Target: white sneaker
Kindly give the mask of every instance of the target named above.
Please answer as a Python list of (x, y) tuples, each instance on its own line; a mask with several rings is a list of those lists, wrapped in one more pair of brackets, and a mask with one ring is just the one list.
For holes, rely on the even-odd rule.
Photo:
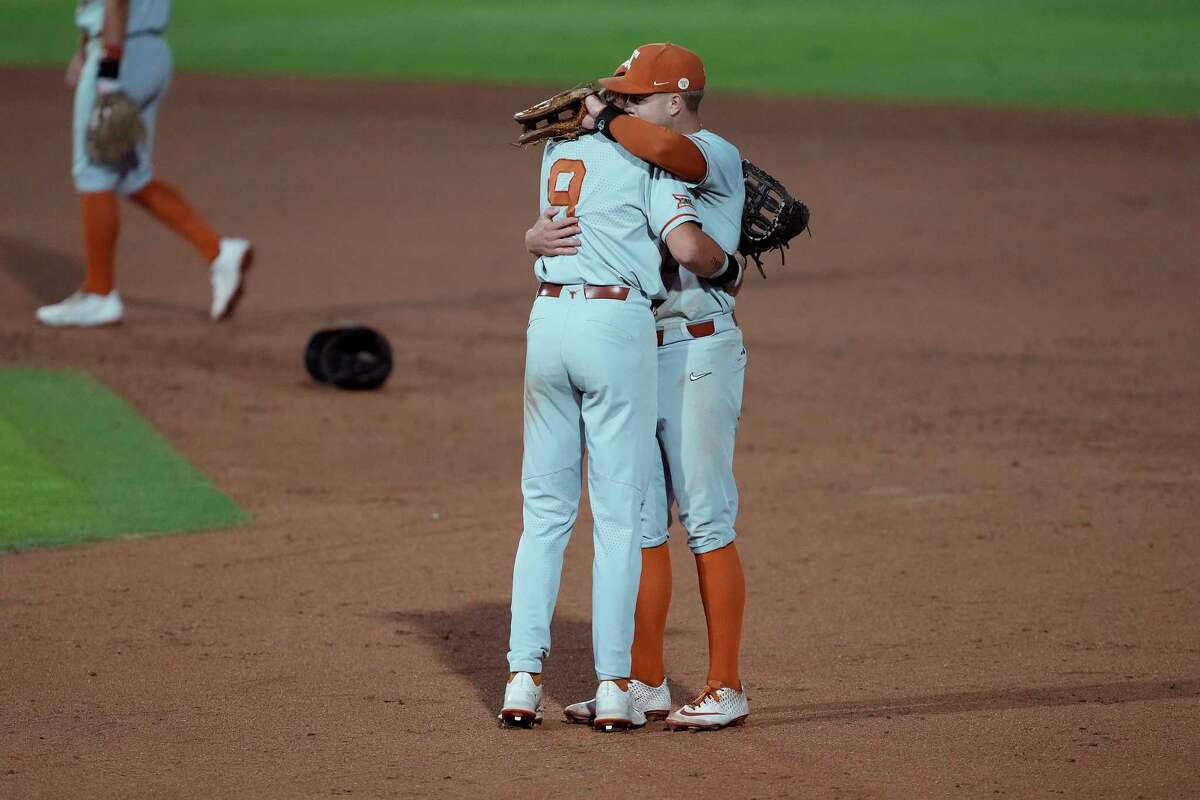
[(243, 293), (246, 273), (252, 267), (254, 252), (250, 242), (244, 239), (224, 238), (220, 240), (220, 251), (210, 268), (213, 298), (210, 314), (214, 321), (224, 320), (233, 313)]
[(91, 294), (80, 290), (59, 303), (40, 307), (36, 312), (37, 319), (44, 324), (50, 326), (73, 326), (88, 327), (115, 324), (121, 321), (123, 314), (123, 303), (115, 290), (106, 295)]
[(519, 672), (510, 679), (505, 689), (503, 706), (498, 718), (502, 724), (508, 727), (519, 727), (530, 728), (542, 722), (544, 709), (542, 697), (543, 691), (542, 686), (535, 684), (531, 675), (525, 672)]
[(633, 705), (632, 689), (624, 691), (613, 681), (603, 681), (598, 685), (595, 701), (595, 717), (592, 724), (596, 730), (607, 732), (643, 727), (647, 721), (645, 715)]
[[(672, 708), (670, 693), (665, 678), (660, 686), (651, 686), (637, 680), (629, 680), (633, 707), (644, 715), (647, 720), (662, 720), (669, 714)], [(564, 709), (564, 717), (567, 722), (578, 724), (592, 724), (596, 714), (596, 702), (594, 698), (582, 702), (571, 704)]]
[(718, 730), (723, 728), (742, 724), (749, 716), (748, 699), (745, 692), (726, 687), (715, 689), (707, 687), (692, 701), (669, 715), (666, 720), (667, 728), (671, 730)]

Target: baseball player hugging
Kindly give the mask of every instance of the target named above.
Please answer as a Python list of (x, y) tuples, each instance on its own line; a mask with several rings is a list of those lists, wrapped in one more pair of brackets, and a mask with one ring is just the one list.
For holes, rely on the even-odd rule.
[(524, 388), (523, 527), (513, 569), (509, 670), (500, 719), (507, 726), (531, 727), (543, 719), (543, 663), (551, 651), (550, 625), (559, 588), (564, 551), (579, 510), (584, 448), (588, 455), (588, 484), (594, 524), (592, 591), (594, 667), (599, 683), (590, 720), (600, 731), (628, 729), (646, 723), (630, 691), (634, 620), (642, 561), (642, 510), (658, 457), (656, 449), (658, 343), (652, 304), (667, 298), (662, 278), (660, 242), (684, 270), (717, 280), (731, 272), (732, 256), (702, 231), (688, 186), (602, 135), (574, 139), (550, 139), (544, 151), (539, 188), (543, 218), (565, 215), (579, 220), (579, 245), (571, 255), (542, 255), (533, 266), (539, 285), (528, 322)]
[[(658, 402), (656, 453), (642, 518), (640, 588), (637, 600), (630, 683), (635, 712), (650, 718), (665, 718), (671, 729), (713, 730), (743, 722), (750, 713), (740, 678), (738, 661), (745, 596), (744, 576), (734, 540), (739, 497), (733, 473), (733, 455), (741, 408), (746, 352), (733, 312), (742, 276), (740, 262), (737, 274), (713, 282), (668, 262), (662, 273), (667, 296), (655, 304)], [(632, 154), (680, 178), (705, 230), (728, 253), (738, 248), (746, 190), (740, 153), (732, 144), (701, 126), (698, 111), (706, 82), (702, 61), (691, 51), (673, 44), (649, 44), (638, 48), (601, 86), (616, 96), (609, 105), (593, 94), (586, 98), (585, 128), (594, 129)], [(705, 688), (691, 701), (674, 711), (665, 677), (663, 647), (672, 583), (667, 537), (674, 504), (696, 561), (708, 629), (709, 665)], [(570, 218), (554, 221), (543, 215), (525, 236), (530, 252), (568, 254), (585, 249), (587, 225)], [(566, 707), (568, 721), (587, 723), (597, 716), (597, 699)]]
[[(191, 244), (209, 266), (212, 286), (211, 318), (218, 321), (231, 315), (241, 295), (244, 277), (253, 257), (250, 243), (243, 239), (220, 238), (177, 189), (154, 176), (152, 160), (158, 110), (172, 76), (172, 54), (164, 36), (171, 17), (172, 0), (79, 0), (75, 17), (83, 38), (67, 69), (66, 82), (75, 89), (73, 120), (73, 179), (80, 198), (87, 272), (81, 289), (61, 302), (37, 309), (37, 320), (52, 326), (96, 326), (120, 322), (125, 309), (114, 284), (115, 257), (119, 226), (118, 193), (130, 199)], [(123, 120), (139, 126), (138, 144), (112, 159), (100, 158), (92, 145)]]

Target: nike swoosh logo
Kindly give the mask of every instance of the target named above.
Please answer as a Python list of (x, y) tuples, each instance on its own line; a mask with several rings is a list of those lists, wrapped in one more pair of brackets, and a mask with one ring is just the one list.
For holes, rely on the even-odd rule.
[(698, 374), (692, 371), (689, 375), (689, 380), (694, 382), (713, 373), (711, 371)]
[(689, 712), (682, 708), (679, 713), (683, 716), (695, 717), (714, 716), (719, 716), (723, 715), (722, 712)]
[(655, 81), (654, 80), (653, 85), (658, 86), (663, 85), (667, 85), (671, 83), (671, 81), (667, 80), (669, 81)]

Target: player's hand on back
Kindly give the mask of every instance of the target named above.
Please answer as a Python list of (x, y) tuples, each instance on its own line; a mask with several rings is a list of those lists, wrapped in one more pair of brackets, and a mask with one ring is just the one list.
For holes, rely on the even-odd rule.
[(575, 238), (581, 231), (578, 218), (569, 216), (557, 221), (551, 219), (561, 209), (552, 206), (546, 209), (538, 218), (534, 225), (525, 233), (525, 246), (530, 253), (537, 256), (550, 256), (575, 255), (581, 242)]
[(84, 61), (83, 49), (77, 49), (67, 66), (64, 78), (67, 87), (74, 89), (78, 83), (81, 74)]

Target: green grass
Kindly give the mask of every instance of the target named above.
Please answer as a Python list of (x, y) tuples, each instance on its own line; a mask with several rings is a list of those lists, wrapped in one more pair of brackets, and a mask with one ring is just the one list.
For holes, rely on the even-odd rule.
[(248, 515), (232, 500), (212, 487), (203, 475), (185, 461), (128, 405), (87, 376), (47, 370), (0, 369), (0, 550), (63, 545), (129, 534), (163, 533), (224, 527), (248, 521)]
[[(1183, 0), (741, 0), (639, 3), (604, 0), (534, 3), (511, 0), (474, 0), (418, 3), (401, 0), (196, 0), (178, 3), (171, 35), (181, 69), (225, 73), (279, 73), (475, 82), (566, 84), (607, 73), (640, 42), (671, 40), (690, 46), (705, 58), (716, 90), (847, 98), (1098, 109), (1155, 114), (1200, 113), (1200, 1)], [(0, 19), (8, 35), (0, 38), (0, 64), (57, 64), (73, 47), (72, 4), (63, 0), (0, 0)]]

